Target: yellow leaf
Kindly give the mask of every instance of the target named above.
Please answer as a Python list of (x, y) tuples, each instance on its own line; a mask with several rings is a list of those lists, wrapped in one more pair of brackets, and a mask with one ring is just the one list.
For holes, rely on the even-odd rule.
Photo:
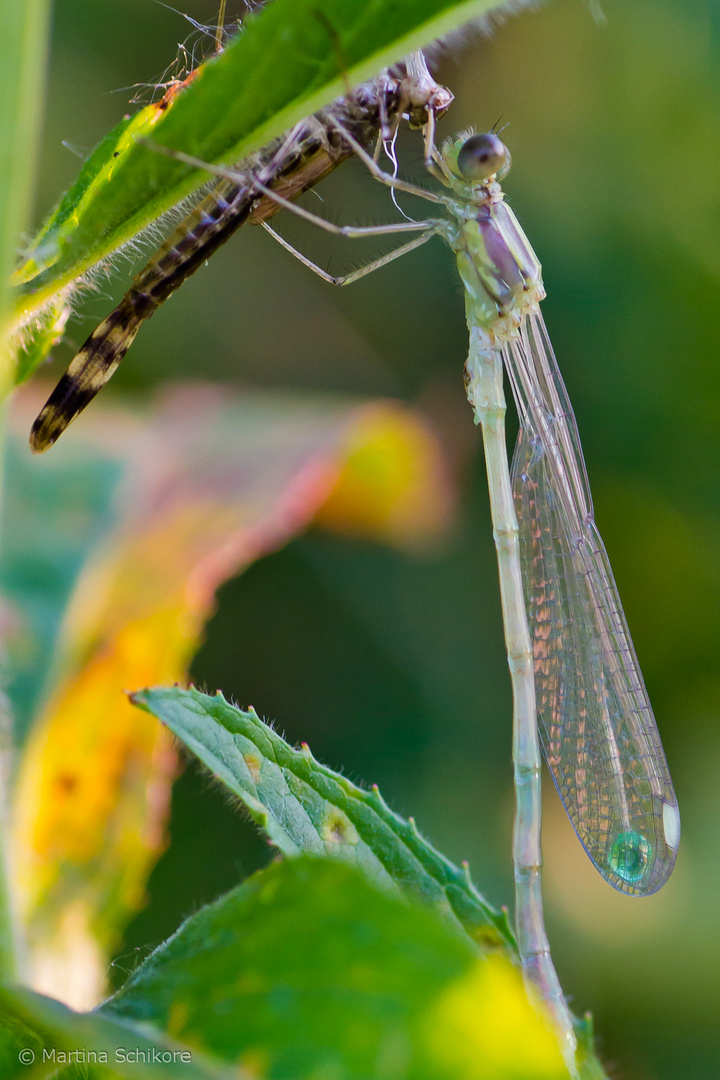
[(423, 1029), (425, 1043), (430, 1060), (442, 1065), (453, 1080), (567, 1080), (567, 1070), (564, 1065), (557, 1037), (545, 1015), (531, 1003), (526, 993), (519, 970), (502, 956), (492, 956), (477, 960), (468, 973), (447, 987), (429, 1009)]
[[(107, 960), (129, 918), (143, 905), (146, 879), (164, 847), (170, 788), (177, 767), (174, 750), (153, 718), (128, 704), (122, 690), (184, 680), (220, 583), (308, 526), (320, 507), (329, 518), (345, 500), (348, 520), (362, 511), (373, 534), (404, 542), (436, 530), (449, 504), (447, 495), (433, 487), (441, 473), (439, 450), (420, 419), (400, 406), (352, 407), (248, 395), (236, 400), (222, 388), (192, 387), (169, 396), (144, 430), (137, 425), (121, 490), (119, 524), (90, 559), (78, 583), (65, 622), (57, 685), (32, 732), (20, 767), (13, 810), (12, 839), (19, 884), (19, 901), (28, 935), (32, 985), (78, 1008), (91, 1008), (102, 995)], [(87, 427), (96, 440), (119, 429), (100, 415), (99, 427)], [(341, 494), (354, 480), (355, 495)]]
[(358, 413), (345, 435), (344, 458), (336, 482), (327, 500), (317, 513), (316, 522), (329, 530), (348, 535), (357, 535), (410, 549), (426, 546), (447, 529), (453, 505), (453, 490), (439, 443), (426, 422), (416, 413), (395, 403), (372, 404)]

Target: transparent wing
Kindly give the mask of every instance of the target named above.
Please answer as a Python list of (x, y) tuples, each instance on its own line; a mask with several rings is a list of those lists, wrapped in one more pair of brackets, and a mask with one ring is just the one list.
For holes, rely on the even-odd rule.
[(591, 860), (610, 883), (626, 893), (645, 895), (660, 889), (673, 869), (679, 838), (679, 813), (664, 753), (619, 599), (606, 551), (593, 519), (591, 499), (575, 420), (540, 314), (528, 317), (520, 337), (505, 345), (503, 353), (522, 425), (512, 467), (513, 490), (520, 527), (520, 545), (527, 610), (534, 655), (536, 693), (542, 748), (555, 783), (573, 825)]

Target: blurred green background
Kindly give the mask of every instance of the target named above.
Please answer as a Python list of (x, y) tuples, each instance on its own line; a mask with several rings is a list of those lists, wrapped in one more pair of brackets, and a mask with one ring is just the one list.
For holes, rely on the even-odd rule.
[[(599, 521), (612, 561), (680, 799), (684, 835), (675, 875), (659, 895), (639, 901), (616, 893), (593, 871), (547, 783), (545, 831), (547, 919), (561, 980), (577, 1012), (594, 1012), (601, 1054), (613, 1077), (711, 1079), (720, 1074), (720, 838), (720, 393), (718, 291), (720, 276), (720, 5), (706, 0), (607, 0), (603, 26), (579, 0), (556, 0), (507, 20), (490, 38), (474, 33), (439, 55), (436, 73), (457, 94), (444, 134), (474, 124), (485, 130), (501, 116), (514, 165), (504, 187), (543, 263), (548, 296), (543, 308), (580, 426)], [(109, 392), (143, 396), (158, 382), (190, 376), (254, 386), (401, 397), (428, 411), (459, 468), (462, 498), (457, 527), (442, 549), (420, 556), (312, 532), (226, 586), (193, 673), (196, 681), (253, 705), (293, 740), (307, 740), (318, 758), (364, 782), (377, 782), (395, 809), (415, 816), (426, 835), (456, 861), (467, 857), (480, 886), (497, 905), (512, 901), (510, 702), (481, 450), (462, 388), (466, 344), (461, 291), (449, 252), (436, 242), (348, 290), (334, 292), (258, 231), (246, 229), (145, 326)], [(76, 0), (56, 5), (37, 219), (75, 177), (83, 154), (126, 112), (136, 84), (161, 82), (181, 40), (199, 40), (180, 15), (150, 0)], [(130, 927), (116, 966), (118, 978), (190, 913), (270, 857), (247, 823), (192, 769), (176, 785), (170, 847), (151, 879), (151, 902)], [(352, 162), (305, 201), (337, 221), (388, 221), (397, 215), (385, 192)], [(314, 258), (341, 271), (378, 252), (335, 245), (285, 217), (278, 224)], [(69, 333), (77, 345), (125, 289), (129, 271), (122, 262), (111, 282), (86, 300)], [(420, 168), (419, 139), (403, 138), (400, 159), (407, 174)], [(216, 0), (186, 0), (192, 18), (212, 23)], [(69, 344), (55, 351), (58, 368), (72, 356)]]

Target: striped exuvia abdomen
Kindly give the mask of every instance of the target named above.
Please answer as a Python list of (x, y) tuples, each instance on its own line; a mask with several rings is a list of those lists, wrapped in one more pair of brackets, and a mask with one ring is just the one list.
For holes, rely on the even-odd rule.
[(130, 288), (117, 307), (96, 328), (73, 359), (39, 414), (31, 430), (30, 445), (34, 453), (40, 453), (49, 448), (72, 421), (89, 403), (108, 381), (128, 351), (140, 327), (186, 278), (192, 274), (246, 219), (254, 201), (249, 188), (226, 182), (218, 185), (178, 227), (134, 280)]

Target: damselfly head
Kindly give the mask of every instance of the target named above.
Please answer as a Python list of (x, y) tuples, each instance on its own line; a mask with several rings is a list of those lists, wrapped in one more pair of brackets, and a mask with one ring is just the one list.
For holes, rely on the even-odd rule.
[(460, 136), (443, 149), (443, 155), (448, 166), (455, 175), (472, 184), (480, 184), (494, 177), (501, 179), (507, 172), (510, 166), (510, 153), (500, 138), (493, 132)]

